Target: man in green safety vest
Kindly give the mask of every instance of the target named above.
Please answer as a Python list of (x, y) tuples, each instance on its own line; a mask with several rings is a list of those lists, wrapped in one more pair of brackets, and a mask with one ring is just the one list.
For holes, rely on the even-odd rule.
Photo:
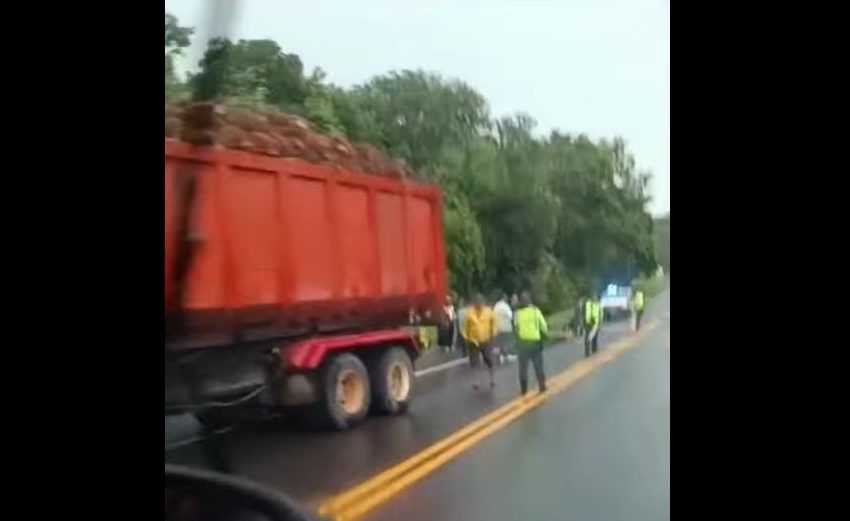
[(633, 296), (633, 300), (632, 304), (635, 320), (635, 331), (638, 331), (640, 327), (641, 321), (645, 306), (645, 298), (643, 292), (640, 290), (636, 290)]
[(601, 303), (598, 294), (594, 294), (591, 300), (586, 303), (585, 310), (585, 357), (589, 357), (592, 353), (596, 353), (598, 349), (598, 341), (599, 333), (603, 319), (603, 312)]
[(525, 291), (521, 294), (519, 307), (514, 314), (514, 329), (516, 337), (515, 349), (519, 358), (519, 374), (521, 395), (526, 395), (528, 382), (527, 377), (529, 359), (533, 365), (540, 393), (547, 391), (543, 366), (543, 341), (548, 333), (548, 326), (540, 310), (532, 304), (529, 293)]

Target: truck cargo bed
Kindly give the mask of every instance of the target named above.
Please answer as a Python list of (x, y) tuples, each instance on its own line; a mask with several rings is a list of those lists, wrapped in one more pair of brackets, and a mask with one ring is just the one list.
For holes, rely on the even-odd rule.
[[(442, 222), (442, 197), (438, 188), (409, 181), (361, 174), (308, 163), (217, 148), (202, 148), (171, 140), (165, 140), (165, 284), (166, 318), (181, 315), (181, 330), (167, 337), (167, 347), (201, 347), (230, 344), (240, 339), (255, 340), (321, 332), (389, 327), (405, 324), (411, 311), (439, 316), (446, 293), (446, 272)], [(197, 241), (181, 294), (176, 296), (175, 263), (180, 248), (181, 176), (196, 175), (196, 196), (192, 205), (190, 233)]]

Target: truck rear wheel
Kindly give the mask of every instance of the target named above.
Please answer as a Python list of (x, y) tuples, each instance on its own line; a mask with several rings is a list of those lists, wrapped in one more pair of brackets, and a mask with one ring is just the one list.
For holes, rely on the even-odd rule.
[(408, 410), (413, 388), (414, 375), (411, 359), (405, 350), (399, 347), (395, 347), (386, 351), (370, 365), (370, 378), (373, 388), (373, 404), (376, 411), (387, 414), (402, 414)]
[(371, 399), (371, 389), (367, 369), (358, 357), (348, 353), (344, 353), (335, 357), (329, 361), (323, 373), (322, 384), (323, 390), (321, 407), (325, 421), (332, 427), (339, 430), (344, 430), (354, 426), (359, 423), (368, 415)]

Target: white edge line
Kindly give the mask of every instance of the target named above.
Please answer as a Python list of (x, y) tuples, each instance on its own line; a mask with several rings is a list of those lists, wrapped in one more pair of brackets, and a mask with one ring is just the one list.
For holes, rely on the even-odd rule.
[(442, 364), (425, 369), (417, 371), (413, 374), (418, 377), (435, 372), (439, 372), (464, 363), (468, 362), (468, 358), (461, 358), (459, 359), (453, 360)]

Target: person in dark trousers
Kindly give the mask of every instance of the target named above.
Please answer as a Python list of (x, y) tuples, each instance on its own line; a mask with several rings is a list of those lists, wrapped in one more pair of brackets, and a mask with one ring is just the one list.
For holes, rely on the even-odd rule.
[(640, 328), (641, 321), (645, 307), (645, 300), (644, 293), (639, 289), (634, 292), (632, 305), (634, 312), (635, 324), (634, 328), (637, 332)]
[(446, 303), (444, 307), (444, 314), (443, 321), (440, 326), (438, 332), (438, 344), (442, 349), (444, 353), (451, 353), (454, 349), (456, 341), (456, 313), (451, 296), (447, 296)]
[(573, 334), (577, 338), (584, 337), (585, 307), (586, 297), (581, 297), (578, 301), (575, 308), (572, 323)]
[(506, 293), (502, 293), (501, 297), (495, 304), (493, 308), (494, 317), (496, 324), (496, 337), (494, 340), (494, 346), (498, 351), (498, 360), (500, 364), (505, 363), (508, 359), (509, 355), (513, 354), (514, 348), (513, 344), (514, 340), (513, 315), (514, 311), (508, 302), (508, 297)]
[(516, 348), (519, 358), (519, 369), (520, 391), (522, 396), (526, 395), (528, 384), (527, 377), (529, 360), (533, 364), (539, 391), (541, 393), (546, 391), (546, 383), (543, 365), (543, 343), (548, 333), (548, 327), (544, 317), (540, 310), (532, 304), (529, 293), (525, 291), (520, 298), (520, 306), (514, 316), (514, 329), (516, 336)]
[(601, 303), (598, 295), (594, 295), (592, 299), (585, 304), (585, 357), (589, 357), (592, 354), (598, 352), (598, 339), (603, 317)]
[(480, 293), (476, 293), (473, 300), (473, 305), (467, 313), (464, 326), (464, 331), (474, 379), (473, 388), (479, 389), (480, 383), (479, 358), (484, 360), (489, 378), (490, 388), (495, 387), (493, 371), (492, 342), (496, 335), (495, 319), (492, 309), (484, 303), (484, 298)]

